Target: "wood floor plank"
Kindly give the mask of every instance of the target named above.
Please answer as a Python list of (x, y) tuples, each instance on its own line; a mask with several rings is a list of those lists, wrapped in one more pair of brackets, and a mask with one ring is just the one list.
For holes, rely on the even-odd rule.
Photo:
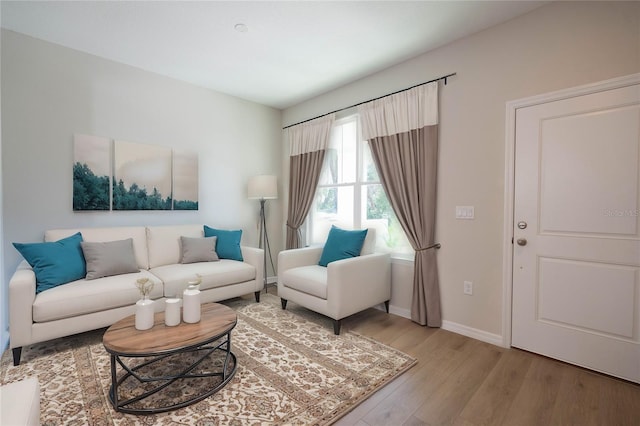
[(632, 384), (628, 382), (612, 378), (600, 376), (598, 387), (600, 391), (599, 399), (600, 415), (599, 419), (600, 424), (619, 425), (629, 425), (633, 424), (640, 425), (640, 387)]
[(432, 336), (421, 345), (421, 360), (417, 366), (407, 372), (409, 378), (392, 394), (366, 415), (363, 419), (370, 425), (381, 425), (404, 424), (423, 403), (427, 399), (447, 382), (448, 378), (470, 358), (473, 350), (465, 350), (466, 346), (476, 346), (480, 343), (454, 334), (443, 331)]
[(522, 385), (513, 400), (501, 424), (505, 426), (515, 425), (534, 426), (550, 424), (552, 412), (558, 393), (564, 372), (569, 366), (553, 360), (525, 352), (521, 353), (526, 357), (531, 358), (531, 363), (527, 371)]
[(584, 425), (640, 425), (640, 386), (618, 379), (577, 367), (567, 366), (561, 387), (555, 402), (551, 422), (563, 422), (563, 424)]
[(526, 374), (532, 362), (532, 358), (523, 352), (515, 350), (505, 350), (495, 367), (482, 383), (460, 414), (460, 418), (470, 424), (479, 425), (492, 425), (501, 424), (508, 410), (514, 399), (514, 395), (520, 390), (525, 379)]
[(503, 349), (484, 343), (480, 343), (459, 367), (455, 369), (441, 385), (436, 388), (434, 393), (437, 397), (427, 399), (413, 415), (429, 424), (435, 425), (450, 424), (458, 417), (477, 390), (486, 379), (490, 371), (494, 369), (503, 354)]
[(336, 426), (376, 426), (380, 425), (431, 426), (447, 424), (458, 426), (500, 425), (505, 426), (575, 425), (628, 426), (640, 426), (640, 385), (627, 382), (524, 351), (501, 348), (440, 329), (422, 327), (406, 319), (375, 309), (369, 309), (343, 320), (343, 329), (353, 331), (394, 347), (416, 358), (418, 364), (377, 392), (346, 416), (336, 422)]

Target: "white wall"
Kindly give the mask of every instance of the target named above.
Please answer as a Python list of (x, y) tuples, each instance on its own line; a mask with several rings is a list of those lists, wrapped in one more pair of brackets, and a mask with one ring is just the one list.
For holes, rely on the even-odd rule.
[[(8, 300), (6, 289), (3, 258), (4, 249), (3, 244), (0, 243), (0, 352), (7, 346), (8, 338), (8, 312), (7, 314), (8, 303), (3, 301)], [(2, 187), (2, 135), (2, 125), (1, 102), (0, 104), (0, 190)], [(2, 192), (0, 192), (0, 242), (4, 241), (3, 236), (3, 209)], [(0, 55), (0, 82), (1, 80), (1, 64), (2, 60)], [(2, 91), (0, 83), (0, 100)], [(0, 44), (1, 42), (1, 33), (0, 35)]]
[[(458, 41), (283, 111), (283, 125), (290, 124), (420, 83), (453, 72), (458, 72), (441, 90), (440, 107), (441, 113), (436, 240), (442, 243), (438, 258), (444, 320), (447, 327), (481, 335), (488, 340), (499, 341), (502, 334), (502, 262), (505, 155), (505, 105), (507, 101), (638, 72), (640, 68), (640, 2), (555, 2), (503, 24)], [(394, 274), (392, 306), (400, 312), (410, 309), (412, 264), (393, 264)], [(472, 221), (455, 220), (455, 205), (474, 205), (476, 218)], [(463, 295), (463, 280), (474, 282), (474, 296)]]
[[(3, 29), (1, 38), (2, 128), (3, 238), (5, 281), (2, 290), (2, 306), (6, 307), (8, 278), (22, 258), (10, 243), (42, 241), (44, 230), (53, 228), (99, 226), (189, 223), (206, 223), (212, 226), (244, 229), (243, 244), (257, 246), (259, 202), (247, 199), (247, 179), (258, 174), (278, 174), (281, 169), (281, 112), (277, 110), (15, 33)], [(130, 141), (191, 150), (199, 154), (199, 211), (185, 212), (162, 211), (150, 212), (93, 212), (73, 213), (72, 208), (73, 133), (82, 133)], [(283, 246), (280, 236), (280, 201), (268, 202), (270, 239), (274, 254)]]

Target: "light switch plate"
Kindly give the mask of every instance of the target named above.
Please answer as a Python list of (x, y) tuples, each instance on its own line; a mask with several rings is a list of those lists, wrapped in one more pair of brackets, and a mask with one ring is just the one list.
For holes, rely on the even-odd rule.
[(456, 219), (470, 220), (474, 219), (474, 206), (456, 206)]

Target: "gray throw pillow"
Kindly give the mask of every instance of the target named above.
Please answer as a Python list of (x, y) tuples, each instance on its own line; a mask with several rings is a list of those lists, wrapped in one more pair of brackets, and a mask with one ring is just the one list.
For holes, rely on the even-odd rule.
[(130, 273), (135, 273), (140, 271), (135, 258), (133, 247), (133, 239), (130, 238), (125, 240), (112, 241), (108, 242), (81, 242), (81, 245), (86, 263), (86, 267), (87, 273), (85, 279), (90, 280), (108, 276)]
[(181, 236), (181, 256), (180, 263), (184, 264), (189, 263), (219, 261), (219, 258), (215, 250), (216, 246), (217, 237), (192, 238), (183, 236)]

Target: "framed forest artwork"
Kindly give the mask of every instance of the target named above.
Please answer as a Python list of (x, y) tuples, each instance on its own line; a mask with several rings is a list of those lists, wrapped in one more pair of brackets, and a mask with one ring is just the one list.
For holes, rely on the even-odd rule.
[(198, 159), (197, 154), (184, 151), (173, 150), (173, 190), (172, 194), (173, 198), (173, 210), (198, 210)]
[(112, 206), (113, 210), (172, 210), (172, 149), (158, 146), (120, 141), (114, 141), (114, 166), (113, 197)]
[(73, 191), (73, 211), (146, 210), (198, 210), (198, 185), (199, 175), (197, 154), (181, 150), (173, 150), (166, 147), (122, 141), (113, 141), (108, 138), (79, 134), (74, 136)]
[(111, 153), (110, 139), (96, 136), (77, 134), (74, 138), (73, 190), (73, 211), (97, 211), (110, 210)]

